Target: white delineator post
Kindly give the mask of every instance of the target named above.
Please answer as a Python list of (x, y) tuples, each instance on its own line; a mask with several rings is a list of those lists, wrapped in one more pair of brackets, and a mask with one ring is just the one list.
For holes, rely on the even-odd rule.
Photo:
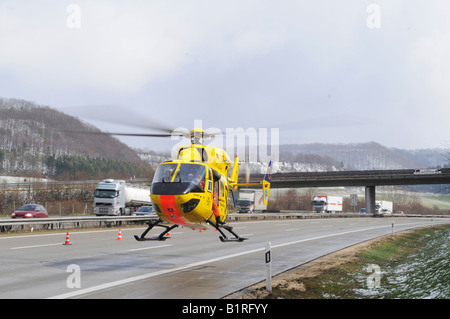
[(271, 263), (272, 265), (271, 254), (271, 244), (272, 243), (268, 242), (265, 247), (265, 255), (266, 275), (266, 289), (271, 292), (272, 290), (272, 270)]

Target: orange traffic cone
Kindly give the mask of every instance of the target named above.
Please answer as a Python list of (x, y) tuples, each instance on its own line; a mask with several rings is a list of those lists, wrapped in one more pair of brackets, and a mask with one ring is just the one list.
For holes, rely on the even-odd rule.
[(71, 245), (69, 236), (69, 232), (67, 232), (66, 237), (66, 239), (63, 245)]
[(123, 240), (121, 230), (120, 228), (119, 231), (118, 236), (116, 240)]
[(167, 233), (166, 234), (167, 237), (171, 237), (171, 233), (169, 232)]

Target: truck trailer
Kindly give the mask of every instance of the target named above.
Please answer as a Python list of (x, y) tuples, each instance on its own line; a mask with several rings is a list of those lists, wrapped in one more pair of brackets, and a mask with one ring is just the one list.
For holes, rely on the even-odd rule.
[(129, 185), (123, 180), (105, 179), (98, 184), (94, 193), (94, 214), (98, 216), (107, 215), (130, 215), (141, 206), (148, 206), (152, 205), (150, 194), (150, 188), (142, 188)]
[(392, 214), (393, 210), (393, 202), (380, 200), (376, 200), (378, 201), (375, 201), (375, 213), (378, 214)]
[(263, 194), (261, 190), (249, 189), (241, 189), (239, 191), (238, 198), (236, 204), (239, 213), (252, 213), (257, 211), (261, 212), (267, 209), (267, 205), (263, 204)]
[(332, 213), (341, 212), (343, 211), (343, 207), (342, 202), (343, 201), (342, 197), (336, 196), (315, 196), (312, 203), (313, 211), (313, 212), (320, 213)]

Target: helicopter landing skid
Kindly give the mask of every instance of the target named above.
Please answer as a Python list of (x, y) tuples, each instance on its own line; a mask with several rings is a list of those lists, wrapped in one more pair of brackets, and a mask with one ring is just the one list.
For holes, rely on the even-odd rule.
[[(137, 241), (149, 241), (147, 240), (163, 241), (171, 237), (165, 237), (165, 235), (173, 229), (179, 226), (175, 224), (171, 226), (161, 225), (162, 220), (160, 218), (158, 221), (154, 222), (148, 221), (147, 224), (149, 225), (147, 229), (142, 233), (140, 237), (136, 236), (137, 235), (134, 236)], [(150, 230), (156, 226), (166, 228), (166, 230), (162, 232), (159, 236), (148, 238), (145, 237)]]
[[(225, 225), (221, 225), (217, 223), (212, 222), (209, 218), (207, 221), (207, 222), (214, 226), (217, 231), (219, 231), (222, 236), (219, 236), (219, 239), (223, 242), (241, 242), (245, 240), (248, 240), (248, 238), (245, 238), (241, 237), (233, 231), (233, 227)], [(231, 233), (234, 237), (235, 238), (228, 238), (224, 232), (223, 233), (222, 228), (226, 230)]]

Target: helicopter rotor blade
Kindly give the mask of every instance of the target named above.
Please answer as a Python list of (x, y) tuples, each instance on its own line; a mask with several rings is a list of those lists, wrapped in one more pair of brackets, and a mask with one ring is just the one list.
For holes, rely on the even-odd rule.
[(182, 134), (174, 133), (169, 134), (167, 133), (130, 133), (110, 132), (92, 131), (70, 130), (62, 130), (63, 132), (81, 134), (94, 135), (123, 136), (144, 137), (165, 137), (178, 136)]
[(287, 131), (302, 130), (324, 128), (339, 128), (355, 126), (360, 126), (370, 124), (376, 124), (377, 121), (371, 118), (367, 118), (347, 115), (342, 114), (340, 115), (332, 115), (314, 118), (311, 118), (294, 121), (290, 121), (282, 123), (274, 127), (279, 127), (281, 131)]
[(63, 108), (63, 110), (76, 116), (83, 119), (111, 124), (117, 124), (117, 125), (156, 131), (163, 132), (168, 134), (173, 132), (175, 128), (169, 127), (163, 123), (153, 118), (150, 118), (141, 113), (138, 113), (122, 106), (113, 104), (111, 105), (100, 105), (78, 106)]

